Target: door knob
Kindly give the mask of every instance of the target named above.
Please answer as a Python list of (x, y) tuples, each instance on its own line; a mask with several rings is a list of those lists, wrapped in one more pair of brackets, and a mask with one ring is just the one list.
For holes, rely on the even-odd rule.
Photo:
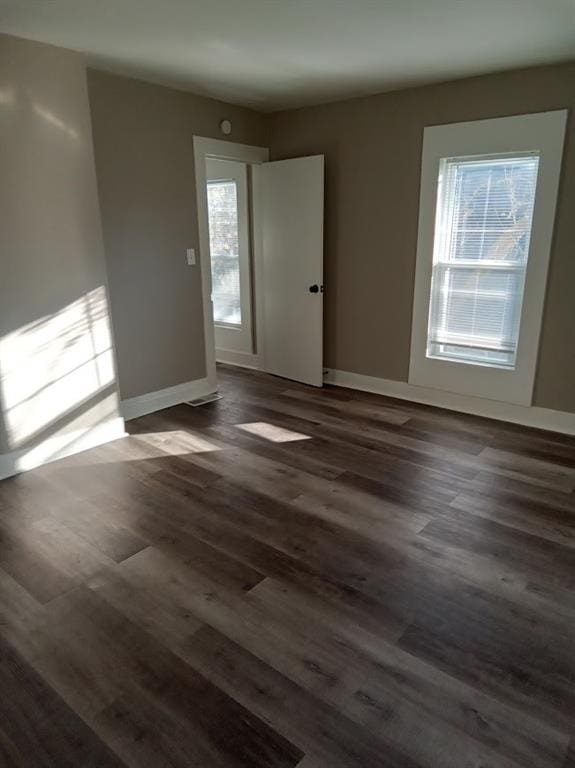
[(314, 284), (309, 287), (309, 292), (314, 293), (318, 293), (319, 291), (319, 286), (316, 284)]

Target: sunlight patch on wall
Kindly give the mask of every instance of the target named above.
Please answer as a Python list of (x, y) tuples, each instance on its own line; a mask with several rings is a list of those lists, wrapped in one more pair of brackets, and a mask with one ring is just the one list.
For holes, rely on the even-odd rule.
[(253, 422), (255, 423), (237, 424), (236, 427), (242, 430), (263, 438), (272, 442), (288, 442), (312, 439), (308, 435), (288, 430), (278, 426), (264, 422)]
[(124, 435), (122, 419), (117, 416), (118, 410), (118, 404), (117, 395), (113, 393), (100, 400), (95, 404), (67, 422), (65, 430), (57, 430), (48, 436), (36, 445), (19, 453), (16, 459), (16, 470), (25, 471), (40, 466), (45, 463), (68, 455), (77, 451), (84, 450)]
[(10, 448), (14, 450), (32, 441), (34, 437), (54, 426), (78, 409), (82, 403), (90, 403), (114, 383), (114, 363), (105, 289), (99, 287), (54, 313), (30, 323), (0, 338), (0, 381), (4, 416)]
[(32, 107), (35, 113), (51, 126), (66, 134), (70, 138), (76, 141), (79, 137), (77, 130), (69, 125), (50, 110), (38, 104), (34, 103)]

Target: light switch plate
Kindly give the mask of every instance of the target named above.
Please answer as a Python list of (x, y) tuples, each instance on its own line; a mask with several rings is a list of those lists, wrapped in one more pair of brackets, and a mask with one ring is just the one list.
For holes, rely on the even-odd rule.
[(187, 258), (187, 265), (192, 266), (196, 265), (196, 260), (195, 249), (193, 248), (188, 248), (186, 252)]

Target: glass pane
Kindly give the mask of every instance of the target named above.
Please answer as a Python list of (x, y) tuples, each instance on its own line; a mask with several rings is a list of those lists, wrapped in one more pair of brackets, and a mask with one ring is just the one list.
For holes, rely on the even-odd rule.
[(506, 261), (525, 263), (528, 255), (538, 162), (538, 156), (497, 160), (465, 161), (451, 161), (447, 163), (446, 184), (450, 200), (446, 200), (450, 209), (448, 246), (441, 260), (457, 261), (462, 260)]
[(212, 290), (214, 322), (241, 326), (240, 276), (237, 190), (235, 181), (214, 181), (207, 184), (210, 250), (212, 279)]
[(538, 154), (513, 157), (466, 158), (449, 158), (442, 161), (440, 170), (428, 333), (427, 356), (514, 368), (517, 349), (526, 267), (528, 257), (538, 168)]
[(519, 324), (524, 276), (524, 268), (493, 268), (438, 264), (434, 268), (433, 282), (435, 290), (432, 299), (432, 309), (433, 323), (430, 327), (428, 337), (430, 354), (434, 356), (446, 356), (481, 362), (491, 360), (501, 365), (514, 365)]

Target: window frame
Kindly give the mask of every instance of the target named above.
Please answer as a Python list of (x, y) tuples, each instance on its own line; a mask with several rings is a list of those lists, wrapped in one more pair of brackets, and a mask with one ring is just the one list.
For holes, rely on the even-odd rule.
[[(531, 405), (541, 327), (567, 116), (567, 110), (557, 111), (428, 127), (424, 129), (421, 175), (420, 200), (409, 375), (408, 383), (461, 394), (526, 405)], [(440, 162), (448, 158), (499, 155), (519, 155), (529, 152), (539, 152), (539, 164), (519, 332), (515, 368), (494, 367), (482, 363), (427, 356), (428, 326), (430, 305)]]
[[(474, 365), (485, 365), (491, 367), (514, 368), (516, 360), (517, 338), (513, 349), (508, 349), (513, 359), (508, 363), (486, 359), (473, 359), (471, 355), (442, 354), (439, 350), (430, 352), (431, 347), (454, 346), (462, 349), (488, 351), (490, 347), (474, 346), (470, 344), (430, 341), (430, 330), (434, 309), (438, 311), (442, 296), (432, 290), (437, 276), (442, 271), (452, 270), (454, 274), (468, 270), (485, 273), (496, 270), (507, 273), (518, 275), (521, 288), (521, 310), (529, 248), (521, 261), (505, 259), (489, 260), (481, 259), (447, 258), (452, 252), (452, 238), (461, 235), (449, 223), (453, 214), (452, 205), (456, 205), (455, 188), (448, 181), (450, 166), (478, 165), (488, 163), (514, 164), (526, 160), (535, 161), (535, 183), (538, 177), (539, 152), (488, 155), (447, 158), (442, 158), (439, 164), (437, 198), (437, 213), (435, 229), (427, 343), (427, 357), (462, 362)], [(519, 332), (520, 316), (514, 326)], [(529, 220), (531, 225), (532, 213), (531, 206)], [(530, 226), (528, 242), (530, 242), (531, 230)], [(492, 352), (497, 353), (496, 349), (492, 347)], [(535, 186), (533, 192), (533, 202), (535, 195)]]

